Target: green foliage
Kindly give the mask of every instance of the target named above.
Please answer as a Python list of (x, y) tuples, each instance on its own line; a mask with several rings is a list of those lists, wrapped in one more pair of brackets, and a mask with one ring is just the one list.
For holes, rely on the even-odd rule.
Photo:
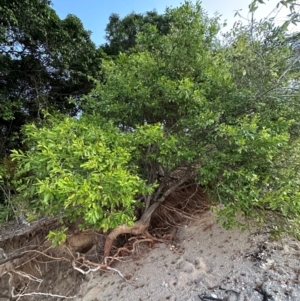
[(13, 199), (15, 192), (13, 181), (16, 167), (14, 163), (8, 158), (4, 158), (0, 164), (0, 224), (6, 222), (15, 215), (16, 211), (16, 207), (13, 201)]
[[(165, 159), (161, 157), (164, 152), (160, 149), (163, 145), (157, 145), (150, 150), (148, 163), (151, 167), (143, 177), (150, 182), (153, 168), (156, 174), (170, 175), (172, 171), (182, 167), (197, 166), (198, 182), (206, 187), (215, 198), (225, 206), (223, 213), (228, 219), (224, 222), (230, 225), (234, 216), (240, 211), (249, 216), (256, 212), (256, 208), (267, 209), (261, 204), (269, 192), (266, 188), (270, 175), (276, 167), (278, 158), (288, 148), (292, 138), (299, 136), (297, 121), (300, 117), (298, 107), (298, 72), (294, 72), (293, 51), (287, 42), (279, 43), (282, 35), (286, 35), (285, 29), (278, 30), (272, 21), (267, 20), (244, 27), (235, 28), (225, 36), (225, 45), (217, 40), (220, 27), (218, 17), (211, 19), (206, 16), (199, 3), (193, 4), (186, 2), (180, 8), (166, 9), (166, 17), (172, 21), (170, 31), (164, 35), (160, 34), (154, 26), (149, 26), (137, 35), (136, 46), (130, 53), (121, 53), (116, 59), (103, 61), (103, 70), (106, 81), (98, 84), (91, 97), (86, 99), (85, 113), (95, 110), (126, 132), (144, 124), (161, 124), (165, 139), (172, 147)], [(291, 211), (295, 217), (299, 212), (291, 205)], [(277, 186), (284, 178), (278, 177)], [(298, 202), (293, 195), (293, 202)], [(142, 165), (147, 166), (144, 159)], [(280, 208), (272, 207), (272, 211)]]
[[(28, 151), (13, 151), (12, 156), (13, 160), (18, 163), (17, 184), (19, 194), (18, 201), (27, 200), (27, 205), (29, 209), (39, 215), (53, 216), (61, 216), (71, 221), (82, 221), (83, 226), (93, 225), (97, 229), (107, 230), (123, 223), (131, 224), (134, 219), (134, 209), (138, 205), (135, 196), (151, 193), (151, 187), (145, 185), (144, 181), (139, 178), (134, 165), (129, 163), (132, 159), (131, 155), (135, 148), (131, 143), (131, 139), (139, 139), (137, 134), (123, 135), (109, 123), (93, 120), (92, 115), (87, 118), (78, 119), (66, 118), (50, 119), (47, 127), (39, 128), (34, 125), (27, 125), (24, 129)], [(153, 128), (153, 134), (160, 130)]]
[[(134, 209), (144, 204), (148, 206), (167, 196), (171, 189), (180, 189), (186, 179), (200, 183), (220, 204), (220, 216), (227, 227), (238, 224), (234, 219), (239, 213), (262, 220), (266, 211), (272, 211), (287, 229), (299, 224), (299, 113), (299, 57), (284, 26), (275, 26), (273, 20), (265, 20), (245, 26), (235, 27), (220, 40), (220, 17), (209, 18), (203, 10), (200, 3), (186, 2), (179, 7), (172, 9), (168, 8), (162, 18), (154, 14), (138, 15), (132, 14), (122, 20), (112, 15), (108, 29), (110, 45), (106, 45), (113, 57), (106, 56), (102, 61), (102, 80), (90, 94), (74, 101), (84, 110), (78, 119), (67, 117), (49, 117), (48, 122), (24, 126), (25, 150), (13, 150), (12, 158), (18, 165), (14, 183), (19, 193), (15, 198), (15, 202), (23, 203), (28, 210), (37, 215), (53, 215), (63, 217), (70, 221), (80, 222), (82, 227), (92, 226), (106, 231), (124, 223), (130, 224), (135, 220)], [(64, 232), (50, 233), (50, 238), (57, 244), (64, 239)]]
[(67, 237), (66, 232), (69, 229), (66, 227), (62, 227), (64, 228), (53, 230), (55, 231), (49, 231), (48, 236), (47, 234), (47, 239), (51, 241), (52, 241), (52, 246), (54, 247), (58, 246), (64, 242), (65, 242)]
[(116, 14), (112, 14), (109, 18), (109, 22), (106, 28), (106, 37), (107, 43), (101, 47), (107, 55), (117, 55), (121, 52), (127, 51), (135, 46), (138, 33), (146, 31), (147, 27), (150, 25), (154, 26), (158, 32), (162, 35), (168, 34), (171, 25), (170, 21), (171, 21), (167, 15), (160, 15), (155, 11), (151, 11), (144, 14), (140, 14), (132, 13), (126, 16), (122, 19)]
[(137, 47), (135, 53), (129, 54), (120, 54), (116, 60), (108, 60), (103, 62), (103, 72), (106, 79), (104, 83), (99, 83), (99, 87), (92, 93), (99, 97), (93, 97), (84, 108), (86, 112), (96, 109), (101, 111), (103, 115), (117, 124), (121, 124), (127, 127), (133, 127), (138, 124), (144, 124), (145, 120), (148, 124), (164, 123), (164, 127), (171, 128), (179, 121), (181, 128), (191, 124), (190, 120), (202, 121), (208, 119), (201, 115), (208, 115), (213, 120), (219, 112), (212, 113), (213, 106), (208, 102), (219, 97), (218, 92), (230, 91), (232, 84), (224, 56), (212, 53), (214, 45), (213, 40), (218, 32), (217, 19), (209, 20), (202, 10), (199, 4), (195, 9), (187, 4), (178, 9), (168, 10), (166, 16), (173, 20), (171, 30), (169, 34), (162, 36), (151, 26), (147, 32), (138, 34)]
[(20, 128), (27, 122), (41, 122), (43, 109), (54, 110), (69, 114), (76, 114), (78, 109), (74, 104), (69, 103), (68, 97), (72, 96), (76, 99), (90, 91), (94, 85), (90, 78), (98, 75), (100, 54), (90, 39), (90, 33), (84, 29), (82, 23), (76, 16), (69, 15), (62, 21), (50, 6), (50, 1), (42, 0), (2, 0), (0, 7), (1, 28), (0, 33), (0, 71), (1, 75), (0, 88), (0, 157), (9, 156), (9, 150), (15, 147), (20, 147)]
[[(258, 205), (263, 208), (267, 208), (275, 212), (279, 212), (283, 216), (287, 223), (285, 230), (297, 237), (300, 238), (300, 232), (299, 228), (300, 220), (300, 160), (300, 142), (299, 139), (291, 141), (289, 146), (276, 159), (273, 170), (269, 175), (268, 180), (265, 184), (266, 195), (258, 200)], [(280, 222), (277, 227), (280, 228)]]
[[(283, 23), (282, 27), (283, 29), (287, 29), (287, 28), (290, 24), (297, 25), (300, 19), (300, 15), (297, 11), (297, 6), (299, 5), (297, 1), (298, 0), (282, 0), (277, 3), (276, 8), (280, 10), (282, 7), (286, 7), (290, 10), (290, 14), (288, 16), (289, 18)], [(259, 5), (264, 4), (265, 4), (265, 1), (261, 0), (252, 0), (252, 1), (249, 6), (249, 13), (253, 13), (258, 9)], [(268, 1), (270, 0), (265, 0)]]

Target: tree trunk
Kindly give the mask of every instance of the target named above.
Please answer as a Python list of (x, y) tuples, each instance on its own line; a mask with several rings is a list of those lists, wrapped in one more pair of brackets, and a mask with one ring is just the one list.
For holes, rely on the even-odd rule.
[(107, 237), (105, 242), (103, 259), (109, 255), (114, 242), (117, 237), (122, 234), (144, 235), (148, 237), (151, 236), (147, 231), (150, 223), (151, 217), (153, 213), (156, 209), (166, 198), (168, 196), (177, 189), (189, 178), (192, 167), (189, 167), (186, 172), (184, 176), (182, 177), (175, 183), (165, 191), (161, 197), (157, 200), (149, 207), (145, 211), (139, 221), (135, 222), (134, 225), (130, 226), (125, 225), (121, 225), (114, 229)]

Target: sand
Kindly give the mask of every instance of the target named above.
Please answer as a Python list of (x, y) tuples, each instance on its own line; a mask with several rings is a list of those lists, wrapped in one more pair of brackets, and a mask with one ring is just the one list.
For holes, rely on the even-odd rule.
[(156, 301), (163, 300), (177, 301), (210, 300), (236, 301), (287, 300), (300, 301), (300, 242), (292, 238), (284, 237), (276, 241), (270, 239), (268, 228), (242, 232), (237, 229), (227, 231), (215, 222), (212, 212), (205, 212), (195, 223), (177, 228), (175, 241), (168, 244), (158, 243), (151, 249), (145, 244), (140, 244), (135, 254), (114, 265), (124, 276), (127, 280), (122, 279), (117, 273), (109, 272), (97, 272), (93, 274), (89, 274), (82, 284), (80, 294), (76, 301), (98, 301), (121, 300), (143, 301), (148, 300)]
[[(174, 240), (168, 243), (156, 243), (150, 247), (146, 242), (138, 244), (135, 253), (125, 258), (120, 262), (113, 263), (112, 267), (122, 273), (123, 278), (116, 272), (109, 272), (99, 271), (84, 275), (73, 269), (70, 263), (57, 261), (41, 263), (39, 267), (31, 264), (26, 272), (43, 279), (42, 283), (31, 281), (23, 292), (31, 295), (18, 299), (26, 301), (54, 300), (59, 301), (65, 300), (86, 301), (144, 301), (148, 300), (157, 301), (169, 300), (174, 301), (270, 301), (300, 301), (300, 242), (290, 237), (283, 237), (279, 240), (272, 240), (270, 234), (270, 227), (266, 226), (242, 232), (238, 229), (226, 230), (217, 224), (212, 213), (208, 211), (197, 218), (193, 223), (176, 228)], [(10, 290), (8, 284), (9, 277), (6, 273), (0, 280), (0, 301), (10, 301)], [(0, 247), (6, 248), (6, 252), (21, 244), (23, 240), (28, 243), (25, 235), (16, 238), (14, 242), (6, 241)], [(86, 254), (86, 258), (95, 258), (97, 253), (95, 248)], [(50, 297), (49, 293), (57, 295), (68, 296), (69, 298)], [(30, 293), (38, 291), (39, 295), (34, 295)]]

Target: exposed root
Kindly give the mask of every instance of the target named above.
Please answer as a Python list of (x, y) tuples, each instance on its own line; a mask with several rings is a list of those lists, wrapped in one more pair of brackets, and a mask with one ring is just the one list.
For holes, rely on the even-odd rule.
[(73, 296), (67, 296), (55, 294), (49, 293), (36, 292), (24, 293), (15, 293), (15, 289), (16, 288), (12, 287), (11, 294), (13, 298), (18, 298), (18, 299), (22, 297), (29, 296), (36, 296), (53, 297), (65, 299), (74, 299), (78, 297), (77, 295)]
[[(121, 225), (115, 229), (107, 236), (104, 249), (103, 260), (110, 254), (114, 242), (117, 237), (122, 234), (129, 234), (137, 236), (142, 236), (152, 241), (165, 242), (170, 239), (173, 239), (174, 235), (173, 233), (167, 238), (158, 238), (153, 236), (147, 231), (151, 221), (152, 230), (158, 227), (174, 226), (178, 227), (179, 225), (190, 221), (199, 217), (200, 214), (209, 209), (209, 199), (207, 195), (203, 193), (202, 188), (194, 183), (190, 184), (186, 183), (185, 188), (178, 191), (174, 191), (169, 194), (163, 203), (155, 203), (146, 210), (139, 221), (138, 221), (132, 226)], [(117, 257), (121, 251), (130, 252), (126, 247), (117, 249)]]
[[(127, 282), (127, 280), (119, 270), (115, 268), (111, 268), (109, 265), (109, 263), (101, 264), (89, 261), (90, 260), (85, 259), (85, 257), (78, 254), (78, 257), (74, 260), (72, 261), (72, 265), (74, 269), (85, 275), (89, 273), (98, 271), (99, 270), (107, 271), (107, 270), (115, 272), (125, 281)], [(80, 267), (77, 266), (79, 263)]]
[(104, 248), (104, 252), (103, 259), (104, 259), (108, 256), (109, 256), (113, 243), (118, 236), (122, 234), (142, 235), (146, 236), (147, 228), (148, 228), (148, 224), (144, 224), (143, 222), (139, 221), (134, 224), (134, 225), (130, 227), (125, 225), (120, 226), (115, 229), (107, 236)]
[[(73, 299), (77, 297), (77, 295), (72, 296), (68, 296), (51, 293), (43, 292), (38, 291), (39, 287), (43, 281), (43, 279), (39, 278), (34, 275), (19, 269), (20, 267), (24, 267), (24, 263), (16, 263), (18, 264), (9, 263), (9, 266), (7, 263), (0, 276), (7, 275), (9, 276), (8, 284), (9, 282), (10, 293), (12, 297), (18, 300), (23, 297), (37, 296), (52, 297), (68, 299)], [(70, 263), (73, 269), (85, 275), (99, 270), (107, 271), (111, 271), (116, 273), (125, 281), (127, 281), (120, 271), (115, 268), (111, 268), (107, 263), (103, 264), (97, 263), (89, 260), (79, 253), (77, 253), (77, 257), (73, 257), (71, 260), (67, 258), (63, 257), (56, 257), (45, 253), (45, 252), (37, 250), (31, 250), (23, 252), (26, 256), (30, 255), (31, 260), (26, 262), (27, 266), (30, 261), (32, 261), (38, 256), (42, 259), (43, 257), (49, 259), (56, 261), (66, 261)], [(38, 285), (37, 289), (31, 292), (28, 292), (30, 284), (34, 282), (39, 284)], [(118, 260), (118, 258), (114, 258), (114, 260)]]
[[(201, 188), (195, 184), (183, 183), (184, 188), (178, 191), (169, 189), (161, 198), (165, 202), (157, 202), (150, 205), (144, 213), (139, 221), (130, 226), (123, 225), (116, 228), (107, 236), (104, 244), (104, 235), (90, 231), (77, 231), (75, 235), (69, 233), (67, 242), (64, 246), (57, 248), (52, 248), (50, 242), (45, 240), (46, 231), (34, 232), (35, 236), (18, 236), (13, 242), (9, 241), (4, 245), (7, 246), (6, 251), (0, 260), (0, 276), (9, 275), (10, 291), (12, 296), (19, 299), (26, 296), (34, 296), (38, 295), (46, 297), (51, 297), (71, 299), (77, 296), (64, 296), (50, 293), (40, 292), (31, 286), (34, 282), (40, 289), (45, 288), (44, 284), (40, 287), (43, 277), (42, 269), (43, 263), (47, 270), (47, 264), (51, 262), (64, 262), (75, 270), (84, 275), (98, 271), (111, 271), (117, 273), (125, 282), (127, 280), (120, 271), (111, 266), (116, 261), (120, 261), (125, 262), (129, 260), (128, 256), (134, 253), (139, 253), (142, 249), (141, 244), (146, 243), (152, 245), (156, 242), (169, 242), (174, 239), (177, 227), (195, 219), (204, 211), (210, 207), (209, 198), (203, 192)], [(133, 235), (128, 240), (127, 244), (122, 247), (114, 249), (113, 256), (110, 255), (114, 242), (118, 236), (124, 234)], [(95, 253), (91, 252), (85, 256), (81, 254), (92, 249)], [(103, 254), (101, 260), (97, 259), (99, 254)], [(28, 292), (28, 290), (33, 290), (33, 292)], [(0, 247), (4, 246), (3, 242)]]
[[(141, 243), (146, 243), (144, 242), (153, 243), (153, 240), (149, 238), (137, 239), (135, 238), (137, 237), (132, 237), (132, 239), (136, 239), (136, 240), (132, 245), (132, 247), (130, 251), (129, 247), (124, 247), (118, 248), (118, 249), (115, 255), (111, 257), (111, 259), (109, 263), (108, 262), (109, 267), (117, 257), (118, 258), (121, 253), (125, 253), (129, 254), (133, 253), (137, 251), (137, 246)], [(121, 257), (124, 257), (125, 255), (126, 254), (122, 254)]]
[[(39, 283), (39, 286), (43, 281), (43, 280), (32, 275), (18, 270), (12, 269), (6, 273), (9, 275), (9, 281), (8, 281), (11, 293), (11, 297), (13, 298), (17, 298), (17, 300), (18, 300), (23, 297), (30, 296), (44, 296), (61, 298), (68, 299), (73, 299), (77, 297), (77, 295), (73, 296), (68, 296), (49, 293), (37, 292), (38, 291), (28, 292), (26, 293), (27, 290), (31, 281)], [(27, 280), (27, 283), (22, 287), (17, 290), (19, 292), (16, 292), (16, 289), (12, 282), (13, 282), (14, 276), (15, 275), (17, 275)]]
[(151, 220), (151, 225), (150, 223), (152, 229), (163, 228), (171, 228), (175, 226), (178, 227), (181, 225), (189, 223), (194, 220), (198, 219), (201, 214), (210, 208), (211, 202), (208, 195), (203, 192), (202, 187), (196, 184), (186, 185), (186, 188), (174, 192), (166, 198), (166, 200), (161, 205), (154, 213)]

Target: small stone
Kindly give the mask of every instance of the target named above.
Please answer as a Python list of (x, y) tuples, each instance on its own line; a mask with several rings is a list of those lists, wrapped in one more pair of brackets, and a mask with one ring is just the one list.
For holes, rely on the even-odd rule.
[(298, 244), (294, 243), (289, 245), (291, 246), (290, 247), (296, 250), (300, 250), (300, 248)]
[(266, 260), (268, 265), (272, 265), (274, 262), (274, 260), (268, 258), (267, 260)]
[(162, 286), (166, 287), (167, 288), (168, 287), (168, 283), (164, 281), (163, 280)]
[(217, 299), (217, 295), (212, 293), (211, 296), (213, 298)]

